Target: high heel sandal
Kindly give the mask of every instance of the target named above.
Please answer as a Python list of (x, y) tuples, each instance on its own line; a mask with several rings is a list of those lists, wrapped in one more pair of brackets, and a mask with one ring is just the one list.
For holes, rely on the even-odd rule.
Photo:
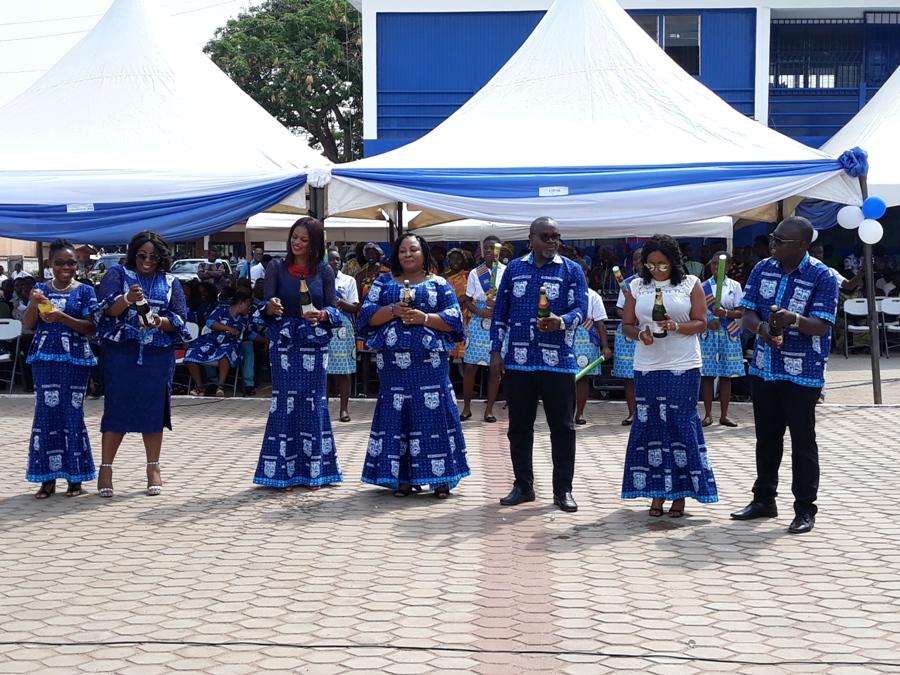
[[(111, 486), (109, 487), (98, 487), (98, 495), (102, 498), (112, 498), (114, 495), (113, 487)], [(109, 469), (112, 474), (112, 466), (111, 462), (110, 464), (101, 464), (100, 467), (101, 470), (105, 468)]]
[[(159, 496), (161, 493), (162, 485), (148, 485), (146, 490), (147, 496)], [(154, 462), (147, 462), (147, 467), (154, 466), (159, 466), (159, 461)]]
[(42, 482), (39, 489), (34, 495), (35, 499), (43, 500), (48, 498), (55, 493), (56, 489), (56, 479)]

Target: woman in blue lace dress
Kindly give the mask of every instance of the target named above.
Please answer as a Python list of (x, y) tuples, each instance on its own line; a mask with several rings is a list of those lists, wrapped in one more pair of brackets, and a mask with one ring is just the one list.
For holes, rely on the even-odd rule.
[[(324, 228), (320, 221), (309, 217), (296, 220), (289, 233), (287, 244), (288, 255), (283, 260), (275, 259), (267, 267), (264, 281), (267, 303), (263, 313), (266, 321), (272, 379), (272, 397), (269, 415), (257, 468), (253, 482), (264, 486), (288, 490), (297, 484), (312, 489), (342, 481), (332, 430), (327, 395), (328, 350), (333, 328), (341, 326), (341, 314), (335, 306), (335, 273), (323, 259), (325, 251)], [(303, 307), (300, 286), (305, 281), (312, 307)]]
[(134, 236), (128, 245), (125, 264), (112, 266), (104, 276), (97, 291), (100, 307), (97, 333), (103, 344), (104, 412), (101, 423), (102, 441), (102, 459), (97, 491), (101, 497), (113, 497), (112, 472), (113, 461), (126, 432), (142, 433), (147, 463), (147, 494), (153, 496), (160, 494), (162, 486), (159, 463), (164, 427), (171, 429), (170, 408), (171, 383), (175, 365), (175, 345), (191, 339), (185, 325), (187, 309), (181, 284), (169, 271), (173, 259), (168, 244), (158, 234), (144, 231)]
[(98, 306), (93, 288), (75, 281), (76, 263), (74, 248), (69, 242), (58, 240), (51, 244), (48, 256), (54, 277), (48, 282), (38, 283), (31, 292), (31, 301), (23, 317), (24, 326), (35, 331), (27, 359), (32, 368), (35, 390), (35, 412), (31, 435), (26, 480), (42, 484), (34, 497), (41, 500), (54, 494), (57, 479), (64, 478), (68, 482), (67, 496), (83, 495), (82, 482), (94, 479), (96, 475), (89, 438), (84, 421), (83, 404), (90, 368), (97, 363), (87, 339), (95, 332), (92, 315)]
[[(431, 261), (427, 244), (422, 237), (408, 233), (397, 240), (390, 259), (391, 273), (382, 274), (374, 283), (363, 301), (358, 320), (359, 334), (375, 352), (380, 385), (362, 476), (363, 482), (392, 488), (396, 496), (405, 496), (425, 485), (431, 486), (437, 498), (446, 498), (459, 481), (470, 473), (455, 395), (449, 379), (449, 354), (456, 343), (465, 339), (462, 317), (455, 290), (444, 278), (428, 273)], [(406, 298), (405, 281), (410, 285), (410, 298)]]

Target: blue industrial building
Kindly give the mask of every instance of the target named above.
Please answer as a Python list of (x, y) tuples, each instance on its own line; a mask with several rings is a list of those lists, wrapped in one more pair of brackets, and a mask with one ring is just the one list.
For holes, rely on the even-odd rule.
[[(669, 1), (620, 0), (627, 11), (674, 60), (739, 111), (809, 145), (818, 146), (844, 125), (872, 96), (900, 63), (900, 5), (877, 1), (827, 0), (695, 0), (691, 6)], [(527, 38), (550, 4), (550, 0), (355, 0), (363, 15), (364, 63), (364, 151), (367, 156), (384, 152), (421, 137), (450, 115), (486, 83)]]

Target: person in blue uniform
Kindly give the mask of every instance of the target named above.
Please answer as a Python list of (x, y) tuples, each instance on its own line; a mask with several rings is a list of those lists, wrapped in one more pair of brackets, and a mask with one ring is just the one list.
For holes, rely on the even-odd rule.
[(785, 430), (790, 429), (792, 460), (792, 488), (795, 516), (787, 530), (793, 534), (807, 533), (813, 529), (817, 512), (816, 502), (819, 484), (819, 461), (815, 430), (816, 405), (824, 380), (839, 292), (837, 282), (827, 266), (808, 254), (814, 231), (812, 224), (803, 217), (791, 217), (782, 221), (770, 237), (772, 256), (757, 263), (748, 280), (740, 306), (744, 309), (743, 328), (757, 335), (750, 369), (756, 439), (756, 480), (753, 487), (753, 499), (747, 506), (731, 515), (736, 520), (777, 517), (776, 501), (780, 466), (783, 455)]
[[(548, 217), (541, 217), (532, 222), (528, 241), (532, 252), (509, 263), (497, 293), (491, 323), (491, 367), (497, 377), (504, 377), (504, 385), (509, 411), (508, 437), (515, 481), (509, 494), (499, 500), (501, 505), (511, 506), (534, 500), (533, 451), (534, 429), (538, 400), (542, 401), (550, 432), (553, 467), (553, 502), (561, 511), (576, 512), (578, 507), (572, 494), (576, 446), (574, 418), (576, 403), (575, 375), (579, 371), (573, 349), (576, 328), (584, 322), (588, 303), (587, 284), (582, 270), (576, 262), (559, 255), (560, 233), (556, 221)], [(537, 311), (542, 287), (549, 303), (550, 316), (538, 318)]]
[(97, 491), (101, 497), (113, 497), (112, 464), (126, 432), (142, 433), (147, 462), (147, 494), (153, 496), (161, 494), (162, 484), (159, 462), (164, 427), (171, 429), (170, 404), (171, 386), (175, 365), (175, 345), (191, 340), (186, 325), (187, 310), (181, 283), (169, 272), (172, 262), (172, 253), (166, 241), (156, 233), (145, 231), (134, 236), (128, 246), (124, 265), (113, 265), (103, 277), (97, 292), (100, 308), (97, 332), (103, 343), (104, 412), (101, 423), (102, 457)]
[(204, 386), (200, 365), (215, 364), (218, 370), (218, 378), (215, 396), (222, 399), (225, 395), (224, 386), (231, 368), (235, 366), (238, 360), (242, 339), (250, 331), (250, 320), (251, 294), (245, 290), (237, 290), (228, 299), (227, 304), (220, 304), (207, 319), (206, 326), (210, 331), (194, 340), (186, 352), (184, 359), (194, 384), (192, 395), (203, 396)]
[[(503, 276), (506, 266), (499, 261), (494, 246), (500, 243), (499, 237), (489, 236), (482, 241), (482, 250), (483, 262), (468, 273), (464, 302), (471, 315), (466, 330), (466, 338), (464, 358), (463, 407), (460, 418), (465, 420), (471, 417), (471, 401), (473, 397), (476, 371), (479, 366), (490, 366), (490, 327), (495, 295)], [(496, 418), (493, 414), (493, 407), (499, 392), (500, 382), (488, 372), (487, 400), (483, 420), (490, 423), (496, 422)]]
[[(431, 260), (427, 243), (422, 237), (407, 232), (396, 242), (390, 258), (391, 272), (378, 277), (363, 300), (358, 319), (359, 336), (375, 351), (380, 384), (362, 475), (362, 482), (391, 488), (396, 496), (403, 497), (424, 486), (430, 486), (438, 499), (446, 499), (459, 481), (470, 473), (456, 400), (449, 378), (449, 353), (464, 336), (461, 310), (453, 287), (443, 278), (429, 272)], [(411, 297), (405, 299), (405, 285), (408, 280)]]
[[(270, 343), (269, 353), (272, 377), (272, 400), (258, 463), (253, 483), (269, 487), (288, 490), (298, 485), (313, 489), (343, 481), (337, 457), (328, 407), (327, 390), (328, 348), (333, 328), (341, 324), (341, 315), (335, 304), (335, 277), (333, 269), (323, 260), (325, 251), (324, 228), (318, 219), (305, 217), (296, 221), (289, 231), (286, 258), (272, 260), (267, 267), (264, 281), (267, 303), (263, 312), (267, 325), (266, 333)], [(305, 279), (311, 304), (305, 307), (301, 303), (300, 281)]]
[(30, 302), (23, 318), (24, 327), (35, 331), (27, 359), (32, 368), (35, 390), (35, 411), (31, 434), (26, 479), (41, 484), (34, 497), (44, 499), (55, 493), (56, 479), (63, 478), (67, 481), (67, 496), (83, 495), (82, 483), (96, 477), (90, 442), (84, 421), (83, 403), (91, 367), (96, 364), (88, 339), (95, 331), (92, 316), (98, 305), (92, 286), (75, 281), (76, 261), (73, 244), (58, 239), (49, 246), (49, 261), (53, 276), (48, 282), (38, 283), (31, 292)]
[(341, 324), (333, 332), (333, 336), (329, 345), (329, 356), (328, 373), (331, 380), (336, 380), (340, 403), (340, 423), (352, 421), (348, 411), (352, 376), (356, 371), (356, 339), (354, 331), (354, 319), (359, 308), (358, 286), (354, 278), (341, 272), (342, 262), (339, 250), (333, 247), (328, 249), (328, 261), (335, 273), (335, 305), (341, 312)]

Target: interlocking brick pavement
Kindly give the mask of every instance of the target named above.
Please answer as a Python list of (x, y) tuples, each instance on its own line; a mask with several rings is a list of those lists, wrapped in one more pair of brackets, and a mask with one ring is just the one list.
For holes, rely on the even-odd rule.
[[(263, 400), (175, 399), (175, 431), (166, 435), (161, 464), (166, 487), (161, 498), (145, 497), (143, 454), (138, 438), (126, 438), (115, 465), (116, 498), (32, 499), (34, 487), (23, 480), (32, 402), (26, 397), (0, 398), (0, 466), (8, 482), (0, 503), (0, 673), (347, 672), (607, 673), (804, 672), (900, 672), (900, 526), (893, 514), (898, 409), (828, 405), (820, 408), (818, 424), (823, 470), (819, 521), (811, 535), (789, 536), (790, 498), (786, 489), (779, 519), (738, 524), (727, 513), (747, 503), (753, 472), (752, 416), (748, 405), (732, 406), (739, 429), (709, 428), (706, 435), (723, 502), (708, 507), (688, 502), (688, 517), (681, 520), (648, 518), (644, 502), (622, 502), (618, 496), (627, 431), (621, 403), (592, 403), (587, 410), (591, 425), (579, 428), (575, 494), (581, 510), (567, 515), (551, 508), (548, 433), (542, 421), (536, 439), (537, 502), (505, 510), (496, 504), (511, 484), (503, 412), (495, 425), (472, 421), (464, 423), (473, 473), (445, 503), (424, 494), (402, 499), (358, 482), (372, 410), (372, 401), (352, 401), (353, 423), (335, 425), (346, 483), (316, 492), (277, 493), (250, 485), (269, 405)], [(101, 403), (90, 402), (86, 414), (96, 450)], [(787, 458), (781, 475), (789, 482)]]

